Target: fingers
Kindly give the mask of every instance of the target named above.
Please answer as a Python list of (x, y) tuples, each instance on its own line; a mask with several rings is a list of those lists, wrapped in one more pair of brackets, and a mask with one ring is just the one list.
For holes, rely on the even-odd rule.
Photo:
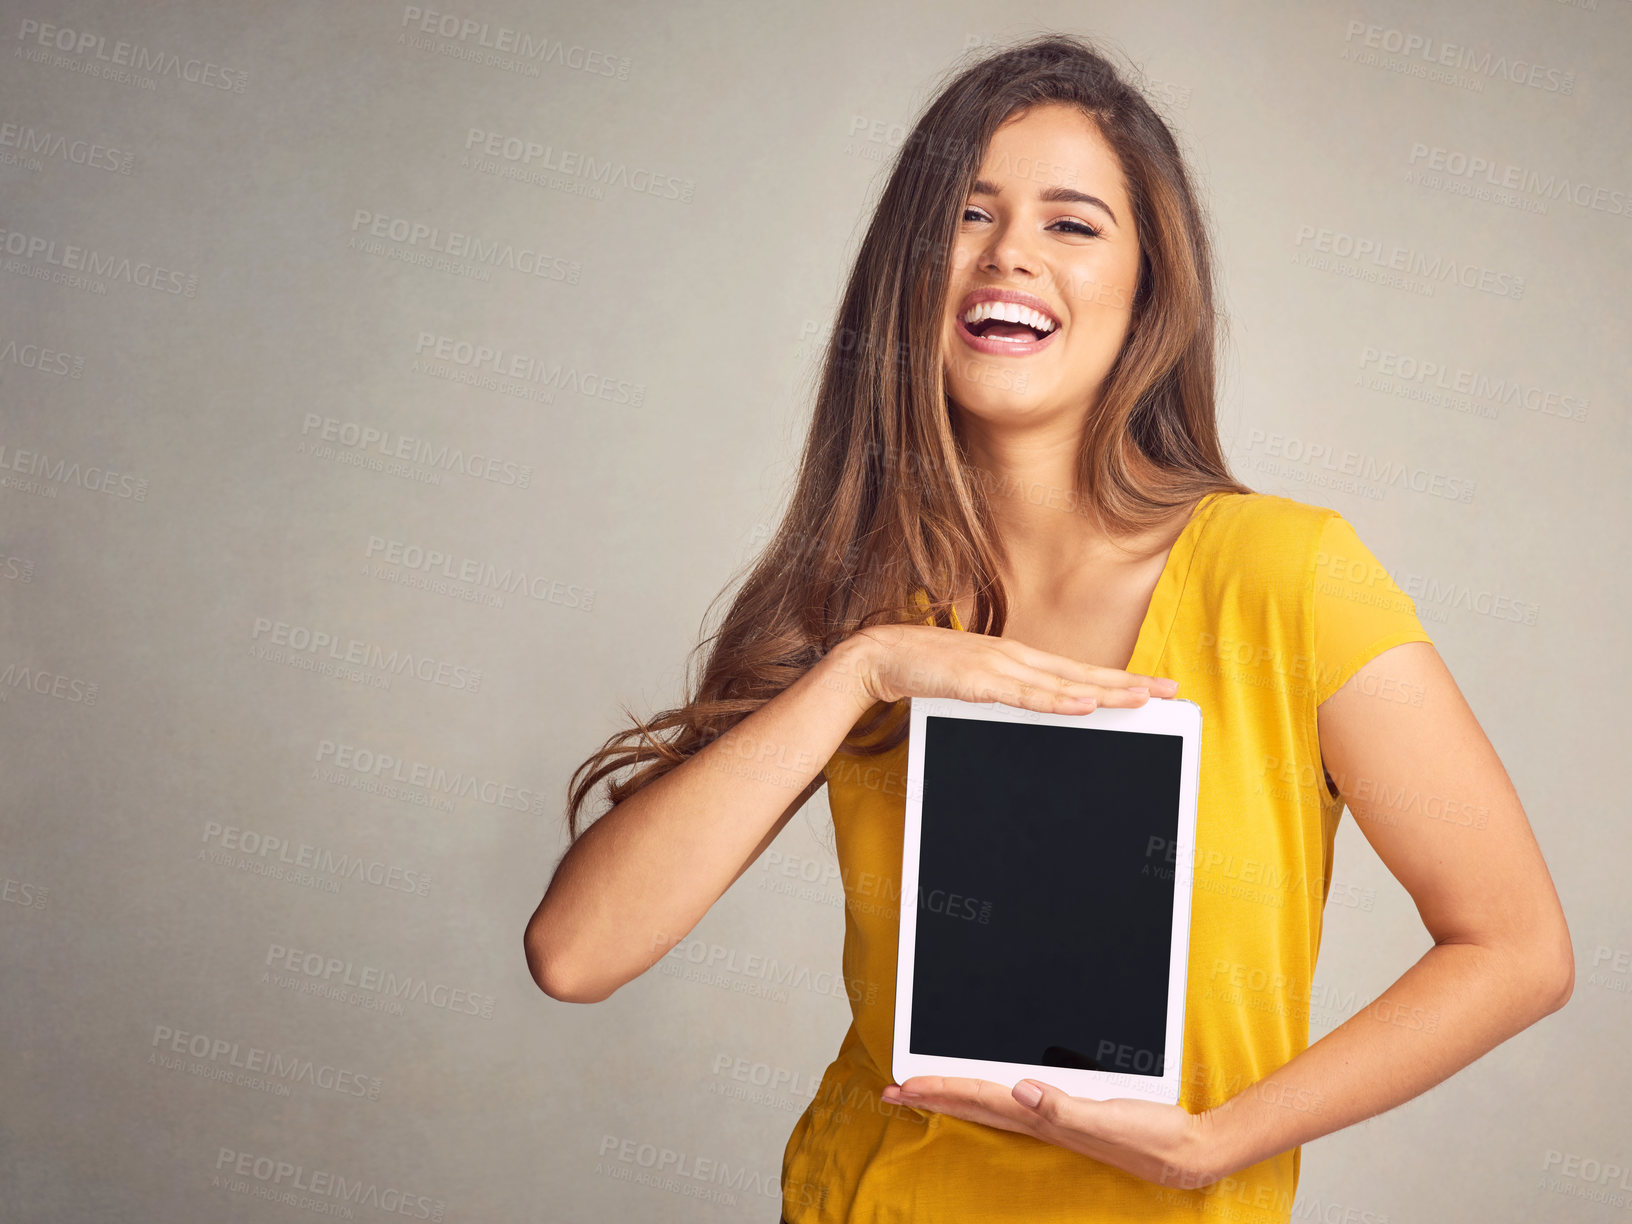
[(1154, 696), (1171, 697), (1177, 692), (1177, 680), (1098, 665), (1045, 651), (1011, 639), (989, 639), (994, 643), (1007, 648), (1017, 661), (1037, 670), (1061, 676), (1068, 680), (1096, 684), (1108, 689), (1143, 686)]
[(967, 679), (965, 691), (958, 694), (960, 699), (976, 703), (998, 702), (1012, 707), (1050, 713), (1081, 713), (1090, 711), (1098, 705), (1104, 693), (1095, 686), (1072, 683), (1057, 675), (1003, 661), (999, 665), (976, 671)]
[(1082, 714), (1100, 707), (1139, 707), (1152, 697), (1173, 697), (1179, 689), (1176, 680), (1092, 664), (1032, 647), (1021, 642), (935, 627), (875, 626), (857, 634), (871, 642), (873, 648), (860, 653), (863, 689), (876, 701), (893, 702), (905, 696), (948, 696), (975, 703), (995, 702), (1045, 713)]
[(984, 686), (991, 694), (971, 700), (997, 701), (1022, 708), (1054, 713), (1082, 713), (1101, 706), (1126, 708), (1141, 706), (1152, 696), (1171, 697), (1178, 691), (1175, 681), (1075, 662), (1066, 675), (1046, 664), (1035, 665), (1007, 655), (990, 666), (997, 680)]

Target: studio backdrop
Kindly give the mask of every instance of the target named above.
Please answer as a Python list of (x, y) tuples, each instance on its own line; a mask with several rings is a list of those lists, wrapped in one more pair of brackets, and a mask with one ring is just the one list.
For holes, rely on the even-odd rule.
[[(1607, 1222), (1632, 1206), (1630, 832), (1625, 798), (1629, 335), (1625, 269), (1632, 264), (1632, 4), (1614, 0), (1346, 4), (936, 3), (238, 3), (5, 0), (0, 29), (0, 1218), (27, 1222), (155, 1220), (774, 1221), (783, 1146), (847, 1027), (843, 892), (822, 793), (668, 956), (601, 1004), (558, 1003), (530, 980), (520, 936), (562, 853), (568, 776), (624, 719), (678, 703), (689, 656), (783, 510), (839, 293), (871, 206), (919, 108), (965, 54), (1049, 29), (1087, 36), (1125, 64), (1182, 141), (1211, 218), (1226, 322), (1219, 423), (1235, 475), (1256, 490), (1339, 509), (1395, 574), (1505, 762), (1541, 842), (1571, 925), (1578, 977), (1569, 1005), (1414, 1102), (1306, 1146), (1295, 1220)], [(1430, 943), (1410, 898), (1345, 819), (1309, 1016), (1312, 1041), (1362, 1008)], [(1246, 1005), (1289, 1005), (1248, 982)]]

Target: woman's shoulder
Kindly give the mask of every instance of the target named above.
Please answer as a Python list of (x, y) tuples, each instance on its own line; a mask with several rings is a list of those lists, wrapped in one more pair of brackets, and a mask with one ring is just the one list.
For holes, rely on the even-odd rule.
[(1329, 507), (1275, 494), (1230, 492), (1216, 498), (1207, 515), (1197, 547), (1200, 566), (1234, 588), (1251, 587), (1261, 590), (1297, 588), (1308, 584), (1317, 566), (1319, 551), (1328, 522), (1342, 517)]
[(1327, 521), (1340, 513), (1326, 506), (1304, 502), (1285, 496), (1258, 492), (1238, 493), (1228, 492), (1218, 498), (1209, 512), (1207, 534), (1216, 538), (1226, 538), (1232, 546), (1240, 549), (1277, 555), (1311, 549)]

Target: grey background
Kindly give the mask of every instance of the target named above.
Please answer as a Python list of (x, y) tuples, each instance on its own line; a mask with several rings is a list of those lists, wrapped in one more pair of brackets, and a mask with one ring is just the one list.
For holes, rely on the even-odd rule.
[[(422, 34), (404, 4), (3, 3), (0, 10), (0, 1026), (0, 1213), (13, 1220), (288, 1219), (295, 1205), (260, 1197), (281, 1162), (370, 1187), (356, 1219), (435, 1215), (448, 1220), (774, 1220), (782, 1146), (846, 1028), (847, 1003), (814, 985), (837, 973), (844, 912), (824, 797), (815, 799), (667, 962), (596, 1006), (557, 1004), (528, 979), (519, 935), (562, 849), (565, 779), (619, 722), (618, 701), (649, 711), (673, 704), (710, 600), (765, 540), (789, 487), (825, 330), (888, 158), (941, 75), (966, 48), (1053, 28), (1085, 33), (1135, 64), (1186, 148), (1212, 214), (1230, 331), (1219, 420), (1237, 474), (1255, 488), (1341, 509), (1407, 590), (1518, 786), (1566, 904), (1579, 970), (1570, 1006), (1405, 1107), (1305, 1147), (1299, 1220), (1610, 1220), (1632, 1200), (1625, 1037), (1632, 1011), (1621, 611), (1628, 603), (1625, 275), (1632, 244), (1627, 3), (1111, 4), (534, 5), (494, 0), (433, 12), (526, 34), (546, 52), (532, 61), (482, 50), (482, 34)], [(1346, 820), (1318, 977), (1315, 1038), (1391, 983), (1429, 944), (1409, 899)], [(425, 267), (392, 223), (506, 244), (543, 275), (466, 259)], [(468, 160), (471, 130), (539, 144), (531, 179), (485, 173)], [(1496, 293), (1422, 273), (1379, 281), (1348, 244), (1486, 276)], [(730, 969), (711, 983), (673, 973), (703, 954), (799, 967), (792, 986)], [(368, 987), (332, 998), (305, 987), (388, 974), (410, 983), (397, 1015)], [(501, 351), (519, 378), (459, 360), (465, 344)], [(572, 155), (612, 165), (618, 180), (596, 187)], [(1501, 74), (1512, 60), (1538, 65), (1534, 85)], [(268, 868), (306, 853), (304, 876)]]

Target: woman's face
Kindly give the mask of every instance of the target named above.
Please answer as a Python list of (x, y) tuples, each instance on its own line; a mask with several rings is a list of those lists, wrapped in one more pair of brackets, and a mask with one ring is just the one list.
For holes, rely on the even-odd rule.
[[(1097, 399), (1098, 391), (1128, 332), (1141, 252), (1118, 160), (1087, 115), (1065, 104), (1044, 104), (1006, 122), (993, 136), (961, 218), (952, 250), (943, 337), (945, 384), (950, 399), (969, 414), (994, 423), (1022, 416), (1037, 420), (1062, 414), (1085, 415)], [(1018, 322), (987, 317), (992, 310), (1013, 314), (1015, 306), (1030, 306), (1045, 318), (1021, 311)], [(973, 308), (975, 322), (964, 322)]]

